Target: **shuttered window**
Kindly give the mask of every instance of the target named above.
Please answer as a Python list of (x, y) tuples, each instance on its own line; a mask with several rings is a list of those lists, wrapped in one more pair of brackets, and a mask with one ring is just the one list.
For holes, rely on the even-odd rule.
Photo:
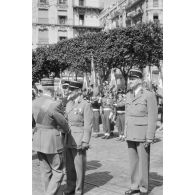
[(153, 0), (153, 7), (158, 7), (159, 5), (159, 4), (158, 0)]
[(39, 9), (38, 12), (38, 23), (43, 24), (48, 24), (48, 10), (46, 9)]
[(48, 30), (46, 29), (39, 29), (38, 38), (39, 45), (40, 44), (48, 44), (49, 43), (48, 36)]

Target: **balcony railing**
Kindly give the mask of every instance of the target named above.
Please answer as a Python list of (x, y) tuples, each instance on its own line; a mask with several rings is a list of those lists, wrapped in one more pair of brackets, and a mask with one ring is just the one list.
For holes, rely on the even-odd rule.
[(58, 9), (66, 9), (64, 10), (68, 9), (68, 4), (67, 3), (61, 4), (63, 3), (58, 3), (57, 6)]
[(49, 22), (48, 18), (38, 18), (38, 23), (41, 24), (48, 24)]
[(49, 43), (49, 39), (47, 38), (39, 38), (38, 43), (38, 44), (42, 45), (43, 44), (48, 44)]
[(39, 7), (37, 8), (48, 8), (49, 6), (49, 2), (48, 1), (42, 2), (39, 1), (37, 6)]

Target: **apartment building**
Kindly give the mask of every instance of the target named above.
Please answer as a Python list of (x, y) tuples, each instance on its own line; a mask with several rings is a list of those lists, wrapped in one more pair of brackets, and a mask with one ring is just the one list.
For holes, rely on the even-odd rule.
[(116, 0), (115, 2), (111, 2), (111, 4), (106, 7), (100, 14), (99, 18), (101, 26), (104, 30), (108, 30), (119, 27), (126, 27), (126, 14), (125, 9), (128, 2), (128, 0)]
[(103, 0), (33, 0), (32, 5), (32, 45), (33, 49), (39, 46), (56, 43), (61, 40), (66, 39), (72, 38), (83, 34), (87, 32), (97, 32), (101, 30), (99, 19), (99, 13), (103, 10), (104, 2)]
[(158, 21), (162, 26), (163, 22), (163, 0), (115, 0), (114, 4), (113, 2), (101, 12), (99, 17), (101, 26), (104, 30), (108, 30), (119, 27), (126, 27), (134, 25), (140, 22)]
[(126, 8), (126, 12), (127, 16), (126, 21), (126, 26), (131, 26), (136, 24), (140, 22), (158, 21), (162, 26), (163, 22), (163, 0), (130, 0)]

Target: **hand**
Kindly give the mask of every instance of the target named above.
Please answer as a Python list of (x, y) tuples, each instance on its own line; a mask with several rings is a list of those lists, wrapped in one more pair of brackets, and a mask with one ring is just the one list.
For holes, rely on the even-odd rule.
[(81, 147), (82, 150), (88, 150), (89, 148), (89, 144), (85, 142), (82, 142)]
[(154, 141), (152, 140), (146, 140), (145, 144), (144, 142), (144, 147), (146, 148)]

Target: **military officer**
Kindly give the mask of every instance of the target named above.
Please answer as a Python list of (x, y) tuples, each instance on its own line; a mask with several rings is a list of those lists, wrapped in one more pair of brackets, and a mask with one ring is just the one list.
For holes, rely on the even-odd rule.
[(116, 103), (114, 105), (116, 108), (116, 124), (118, 129), (119, 135), (120, 136), (116, 139), (119, 141), (125, 141), (124, 131), (125, 125), (125, 99), (123, 95), (123, 91), (121, 90), (119, 90), (117, 96), (118, 96), (117, 99)]
[(69, 89), (72, 93), (71, 94), (71, 98), (67, 104), (66, 111), (68, 118), (70, 129), (70, 134), (68, 134), (65, 145), (66, 149), (66, 158), (67, 180), (67, 188), (64, 194), (70, 194), (74, 193), (77, 195), (82, 195), (84, 190), (84, 184), (86, 165), (86, 151), (89, 147), (89, 144), (91, 136), (92, 128), (93, 117), (93, 113), (90, 102), (82, 97), (81, 89), (83, 84), (75, 81), (71, 81), (69, 85)]
[(130, 189), (124, 195), (136, 194), (134, 193), (143, 194), (147, 194), (148, 190), (149, 169), (149, 165), (150, 145), (153, 142), (156, 128), (157, 116), (157, 104), (155, 94), (143, 88), (142, 83), (142, 71), (138, 69), (132, 69), (129, 76), (128, 83), (128, 92), (126, 96), (126, 102), (125, 125), (125, 134), (128, 147), (129, 159)]
[(48, 88), (43, 86), (43, 95), (35, 99), (32, 104), (32, 113), (34, 122), (33, 143), (33, 150), (37, 152), (38, 158), (40, 162), (40, 167), (44, 189), (45, 195), (56, 195), (57, 192), (60, 186), (61, 182), (63, 178), (63, 155), (62, 153), (64, 149), (63, 142), (64, 144), (64, 134), (68, 132), (69, 127), (67, 121), (63, 115), (63, 110), (61, 102), (55, 101), (52, 95), (54, 91), (53, 86)]

